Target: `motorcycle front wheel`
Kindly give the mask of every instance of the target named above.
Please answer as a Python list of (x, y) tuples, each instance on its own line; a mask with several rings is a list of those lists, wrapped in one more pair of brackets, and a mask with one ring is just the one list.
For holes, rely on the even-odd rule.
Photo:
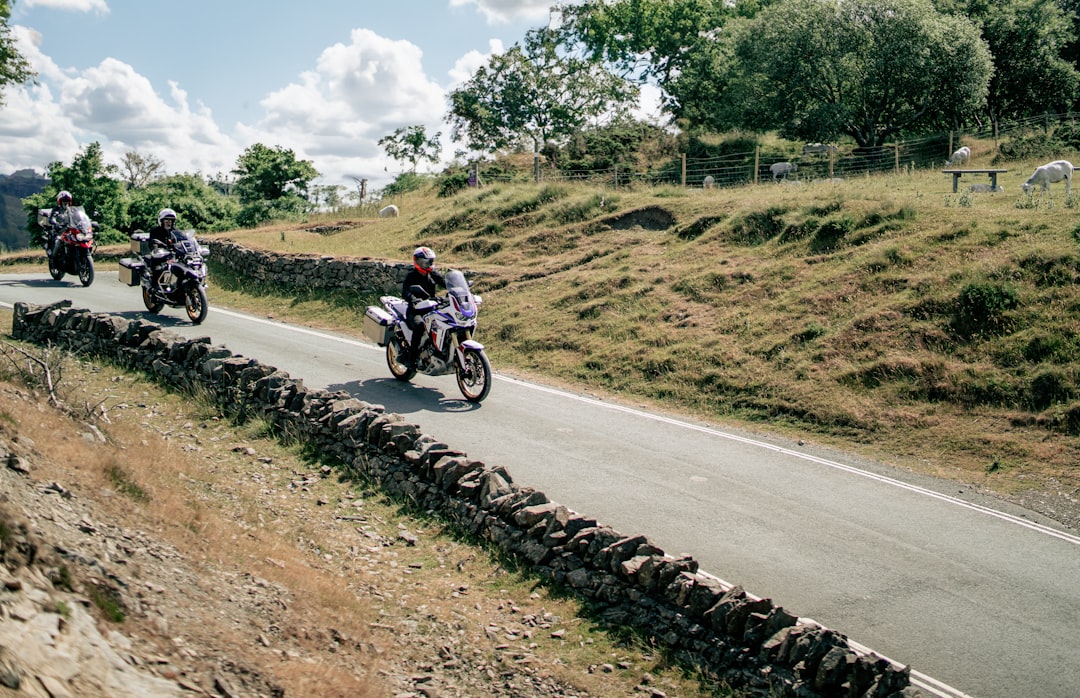
[(475, 403), (481, 402), (488, 396), (491, 387), (492, 375), (489, 359), (481, 349), (465, 348), (463, 352), (463, 362), (457, 366), (456, 375), (458, 386), (467, 401)]
[(53, 280), (58, 281), (62, 280), (65, 274), (63, 270), (59, 268), (56, 256), (63, 253), (58, 251), (52, 256), (48, 257), (48, 270)]
[(155, 314), (159, 312), (164, 307), (164, 303), (156, 299), (149, 289), (144, 286), (142, 289), (142, 297), (145, 307), (150, 313)]
[(416, 374), (415, 368), (406, 366), (401, 360), (400, 356), (401, 352), (401, 348), (398, 340), (392, 340), (386, 344), (386, 360), (389, 369), (394, 378), (400, 381), (410, 381)]
[(188, 316), (192, 323), (196, 325), (201, 324), (206, 318), (208, 311), (208, 304), (205, 291), (200, 285), (192, 284), (185, 289), (185, 308)]
[(81, 252), (77, 265), (77, 274), (82, 286), (87, 287), (91, 285), (94, 279), (95, 272), (92, 258), (87, 252)]

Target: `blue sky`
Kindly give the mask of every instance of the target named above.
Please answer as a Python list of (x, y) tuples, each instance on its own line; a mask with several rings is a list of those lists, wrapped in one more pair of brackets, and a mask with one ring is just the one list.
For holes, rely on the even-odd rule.
[(10, 24), (20, 50), (38, 73), (38, 83), (5, 88), (0, 113), (0, 175), (28, 167), (43, 173), (49, 161), (69, 162), (88, 142), (100, 141), (107, 161), (115, 163), (129, 150), (162, 159), (167, 173), (198, 172), (208, 176), (228, 172), (246, 147), (254, 143), (290, 148), (323, 174), (318, 183), (356, 186), (351, 177), (367, 177), (374, 188), (387, 184), (404, 166), (387, 159), (376, 141), (403, 125), (424, 124), (430, 134), (441, 131), (447, 158), (454, 151), (445, 119), (447, 92), (470, 76), (492, 54), (519, 42), (528, 29), (547, 24), (550, 0), (311, 0), (304, 2), (277, 0), (15, 0)]

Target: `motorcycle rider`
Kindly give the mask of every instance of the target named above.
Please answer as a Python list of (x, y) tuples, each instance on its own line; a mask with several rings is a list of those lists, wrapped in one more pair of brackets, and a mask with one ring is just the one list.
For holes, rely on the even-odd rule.
[[(414, 308), (415, 303), (435, 296), (439, 287), (446, 289), (445, 279), (434, 269), (435, 253), (431, 248), (424, 246), (416, 248), (413, 253), (413, 270), (410, 270), (403, 281), (402, 298), (407, 301), (406, 323), (412, 332), (411, 344), (401, 362), (408, 367), (415, 367), (424, 332), (423, 315)], [(412, 291), (413, 286), (419, 286), (427, 295), (415, 295)]]
[(52, 257), (59, 248), (59, 241), (61, 233), (70, 225), (70, 207), (73, 202), (73, 198), (69, 191), (63, 190), (57, 194), (57, 203), (50, 213), (47, 245), (46, 250), (48, 256)]
[[(162, 208), (157, 217), (158, 225), (150, 229), (148, 237), (151, 252), (158, 246), (162, 246), (171, 251), (173, 247), (173, 237), (172, 233), (176, 224), (177, 215), (172, 208)], [(151, 278), (156, 283), (159, 276), (160, 269), (166, 265), (168, 258), (157, 260), (151, 255), (149, 259)]]

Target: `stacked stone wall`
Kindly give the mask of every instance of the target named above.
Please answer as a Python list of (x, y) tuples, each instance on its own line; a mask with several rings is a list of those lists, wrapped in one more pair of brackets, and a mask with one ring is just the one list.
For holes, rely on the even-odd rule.
[(190, 340), (151, 322), (73, 308), (67, 301), (44, 307), (16, 304), (12, 335), (25, 341), (62, 346), (75, 353), (100, 358), (150, 374), (166, 384), (211, 394), (228, 414), (262, 416), (288, 433), (301, 435), (339, 463), (348, 475), (366, 478), (420, 510), (436, 512), (466, 531), (527, 563), (541, 577), (588, 600), (599, 615), (611, 624), (633, 628), (709, 674), (754, 694), (774, 696), (918, 696), (909, 683), (909, 669), (855, 650), (842, 634), (801, 619), (768, 599), (759, 598), (703, 572), (692, 557), (672, 557), (641, 535), (626, 535), (550, 500), (544, 493), (517, 484), (504, 466), (486, 464), (424, 433), (418, 425), (345, 393), (313, 390), (281, 370), (235, 354), (205, 338)]

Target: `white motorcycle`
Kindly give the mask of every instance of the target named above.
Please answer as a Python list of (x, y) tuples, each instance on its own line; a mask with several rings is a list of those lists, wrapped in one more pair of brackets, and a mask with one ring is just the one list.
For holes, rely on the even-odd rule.
[[(386, 360), (391, 373), (399, 381), (410, 381), (417, 372), (434, 376), (455, 373), (458, 386), (467, 401), (477, 403), (485, 399), (490, 391), (492, 376), (490, 363), (483, 346), (472, 338), (476, 328), (481, 297), (473, 295), (462, 272), (450, 269), (445, 276), (447, 296), (419, 300), (414, 307), (421, 317), (425, 333), (413, 366), (403, 364), (401, 357), (411, 345), (412, 332), (406, 321), (408, 302), (397, 296), (380, 296), (383, 307), (367, 306), (363, 327), (364, 335), (386, 349)], [(414, 287), (414, 295), (423, 295), (422, 289)]]

